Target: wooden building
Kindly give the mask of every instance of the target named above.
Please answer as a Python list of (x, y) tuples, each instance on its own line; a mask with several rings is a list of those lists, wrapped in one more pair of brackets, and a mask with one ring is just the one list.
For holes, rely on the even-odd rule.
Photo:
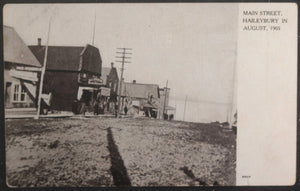
[(115, 68), (113, 63), (111, 63), (111, 67), (103, 67), (102, 69), (102, 73), (101, 77), (103, 85), (103, 87), (109, 88), (109, 94), (107, 100), (107, 111), (114, 113), (115, 111), (115, 106), (117, 102), (118, 90), (119, 83), (119, 79), (117, 71), (117, 69)]
[[(81, 101), (85, 103), (88, 111), (93, 111), (93, 101), (102, 84), (101, 75), (102, 62), (100, 53), (98, 48), (87, 44), (85, 47), (67, 46), (48, 46), (48, 52), (45, 76), (44, 75), (43, 93), (52, 93), (51, 110), (68, 111), (73, 111), (74, 101)], [(29, 46), (29, 47), (40, 63), (43, 63), (45, 52), (45, 46), (41, 45), (41, 39), (38, 40), (38, 45)]]
[(147, 116), (150, 116), (150, 113), (154, 113), (151, 117), (157, 117), (157, 114), (159, 106), (159, 100), (160, 96), (159, 91), (159, 86), (155, 84), (146, 84), (138, 83), (137, 84), (135, 80), (131, 83), (125, 82), (122, 83), (122, 89), (121, 98), (122, 96), (121, 104), (122, 110), (123, 112), (125, 105), (128, 109), (130, 114), (131, 113), (136, 113), (140, 114), (140, 111)]
[(6, 109), (15, 108), (32, 108), (35, 110), (36, 107), (38, 78), (38, 74), (40, 71), (41, 66), (39, 62), (21, 38), (13, 28), (8, 26), (3, 26), (3, 38), (4, 60), (4, 103)]

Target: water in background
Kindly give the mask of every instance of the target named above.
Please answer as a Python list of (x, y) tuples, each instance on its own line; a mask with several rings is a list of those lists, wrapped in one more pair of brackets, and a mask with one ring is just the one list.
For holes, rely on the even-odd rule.
[[(230, 104), (203, 102), (187, 101), (186, 105), (186, 109), (184, 121), (193, 122), (199, 122), (208, 123), (217, 121), (222, 122), (226, 122), (228, 118), (228, 114), (230, 110), (231, 105)], [(178, 120), (183, 121), (185, 100), (170, 100), (169, 105), (174, 106), (176, 106), (175, 120)]]

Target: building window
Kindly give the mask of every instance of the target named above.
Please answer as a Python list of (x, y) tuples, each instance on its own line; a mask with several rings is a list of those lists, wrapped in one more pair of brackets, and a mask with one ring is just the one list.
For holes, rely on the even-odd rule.
[(16, 102), (25, 102), (26, 92), (25, 93), (25, 88), (24, 86), (19, 84), (15, 84), (14, 87), (13, 101)]
[(81, 77), (85, 79), (86, 77), (87, 79), (87, 74), (85, 73), (81, 73)]

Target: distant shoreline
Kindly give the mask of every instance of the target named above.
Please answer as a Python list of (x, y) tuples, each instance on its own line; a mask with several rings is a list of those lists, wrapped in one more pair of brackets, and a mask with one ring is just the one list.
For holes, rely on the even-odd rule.
[[(222, 105), (230, 105), (231, 103), (220, 102), (208, 101), (202, 100), (188, 99), (187, 102), (192, 102), (201, 103), (214, 104), (219, 105), (217, 104)], [(170, 100), (175, 101), (183, 101), (183, 102), (186, 100), (181, 98), (177, 99), (173, 98), (175, 97), (170, 97), (169, 100), (172, 101)]]

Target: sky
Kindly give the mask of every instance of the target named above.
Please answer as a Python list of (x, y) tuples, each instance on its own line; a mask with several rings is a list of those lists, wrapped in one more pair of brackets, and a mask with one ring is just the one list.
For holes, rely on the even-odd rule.
[(124, 79), (128, 82), (135, 80), (139, 83), (146, 83), (157, 84), (161, 87), (165, 86), (168, 79), (168, 86), (171, 90), (171, 98), (182, 100), (188, 95), (188, 100), (219, 103), (228, 103), (232, 102), (233, 86), (233, 76), (236, 60), (237, 38), (238, 4), (221, 3), (217, 4), (193, 3), (178, 3), (166, 4), (162, 3), (112, 4), (10, 4), (5, 6), (3, 12), (3, 23), (14, 28), (28, 46), (37, 44), (37, 38), (42, 38), (42, 44), (46, 43), (48, 27), (51, 19), (51, 26), (49, 38), (49, 45), (66, 46), (83, 46), (93, 43), (94, 22), (95, 26), (94, 46), (99, 47), (104, 67), (109, 67), (111, 62), (114, 62), (120, 74), (121, 63), (116, 62), (117, 48), (132, 48), (130, 63), (125, 64)]

